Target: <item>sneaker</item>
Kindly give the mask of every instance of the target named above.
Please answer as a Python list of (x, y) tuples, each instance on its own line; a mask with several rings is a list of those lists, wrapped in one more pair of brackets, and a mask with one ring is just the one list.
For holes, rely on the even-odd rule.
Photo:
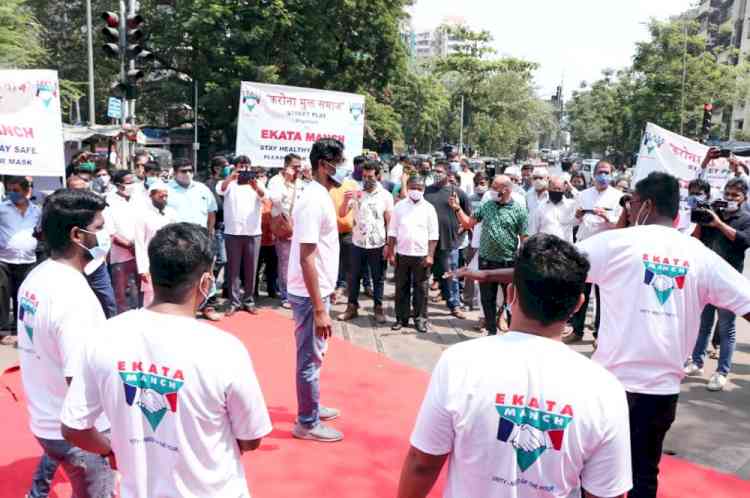
[(575, 333), (571, 333), (562, 337), (562, 341), (564, 344), (568, 344), (568, 345), (577, 343), (582, 341), (582, 337)]
[(222, 317), (217, 313), (213, 307), (206, 307), (202, 312), (202, 316), (206, 319), (210, 321), (220, 321)]
[(726, 375), (717, 372), (713, 374), (706, 387), (710, 391), (722, 391), (726, 385), (727, 379)]
[(281, 307), (284, 309), (291, 309), (292, 307), (289, 301), (285, 300), (283, 302), (282, 300)]
[(248, 313), (254, 315), (258, 315), (259, 311), (256, 305), (254, 304), (245, 304), (241, 307)]
[(704, 372), (703, 368), (698, 366), (694, 362), (690, 361), (684, 368), (684, 373), (688, 376), (703, 376)]
[(321, 421), (328, 421), (336, 419), (340, 416), (340, 410), (333, 408), (321, 406), (319, 408), (319, 417)]
[(298, 439), (318, 441), (321, 442), (335, 442), (343, 440), (343, 434), (339, 431), (333, 428), (320, 423), (311, 428), (307, 428), (301, 425), (297, 422), (294, 426), (292, 433), (293, 437)]

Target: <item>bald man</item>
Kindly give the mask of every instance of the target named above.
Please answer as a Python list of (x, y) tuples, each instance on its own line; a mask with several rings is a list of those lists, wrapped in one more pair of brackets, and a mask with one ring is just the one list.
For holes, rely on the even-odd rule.
[(554, 235), (571, 243), (573, 242), (573, 228), (577, 222), (575, 214), (577, 205), (576, 201), (565, 197), (565, 182), (563, 178), (555, 176), (550, 178), (548, 190), (548, 199), (541, 203), (536, 210), (534, 214), (534, 222), (530, 224), (529, 235), (532, 236), (538, 233), (544, 233)]
[[(483, 204), (481, 208), (470, 217), (462, 209), (457, 199), (453, 197), (451, 205), (464, 229), (471, 230), (481, 221), (482, 227), (479, 249), (479, 269), (495, 269), (512, 267), (514, 258), (519, 246), (528, 236), (528, 217), (526, 209), (513, 199), (513, 183), (507, 175), (499, 175), (494, 178), (489, 195), (489, 200)], [(497, 330), (497, 300), (498, 284), (488, 283), (480, 283), (480, 290), (482, 306), (489, 335), (495, 335)]]

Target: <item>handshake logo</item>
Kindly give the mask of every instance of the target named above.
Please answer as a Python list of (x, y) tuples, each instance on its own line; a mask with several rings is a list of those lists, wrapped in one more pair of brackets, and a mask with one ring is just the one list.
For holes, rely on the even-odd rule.
[(500, 417), (498, 425), (497, 439), (511, 445), (515, 450), (517, 463), (522, 472), (527, 470), (535, 462), (548, 450), (561, 451), (565, 430), (572, 420), (572, 416), (566, 415), (530, 408), (526, 406), (496, 404), (496, 408)]

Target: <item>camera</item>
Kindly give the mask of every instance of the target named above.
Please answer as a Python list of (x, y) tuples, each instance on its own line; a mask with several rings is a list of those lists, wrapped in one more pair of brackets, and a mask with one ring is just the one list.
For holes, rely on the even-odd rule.
[(723, 217), (724, 211), (729, 204), (723, 200), (717, 200), (712, 203), (704, 202), (697, 202), (691, 212), (691, 217), (690, 219), (691, 223), (704, 224), (708, 224), (713, 220), (713, 216), (711, 215), (711, 211), (715, 212), (719, 217)]
[(248, 185), (251, 181), (256, 179), (257, 175), (255, 171), (240, 171), (238, 176), (237, 183), (240, 185)]

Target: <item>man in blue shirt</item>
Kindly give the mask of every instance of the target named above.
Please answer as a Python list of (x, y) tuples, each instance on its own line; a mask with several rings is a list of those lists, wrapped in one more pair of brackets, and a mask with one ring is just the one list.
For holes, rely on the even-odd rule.
[[(169, 184), (168, 201), (168, 206), (174, 209), (177, 214), (176, 222), (187, 222), (196, 224), (208, 229), (210, 239), (213, 239), (216, 219), (217, 205), (215, 197), (206, 185), (193, 179), (194, 172), (192, 163), (186, 159), (175, 160), (173, 167), (175, 176)], [(207, 320), (218, 321), (221, 317), (215, 312), (212, 298), (202, 310), (203, 315)]]

